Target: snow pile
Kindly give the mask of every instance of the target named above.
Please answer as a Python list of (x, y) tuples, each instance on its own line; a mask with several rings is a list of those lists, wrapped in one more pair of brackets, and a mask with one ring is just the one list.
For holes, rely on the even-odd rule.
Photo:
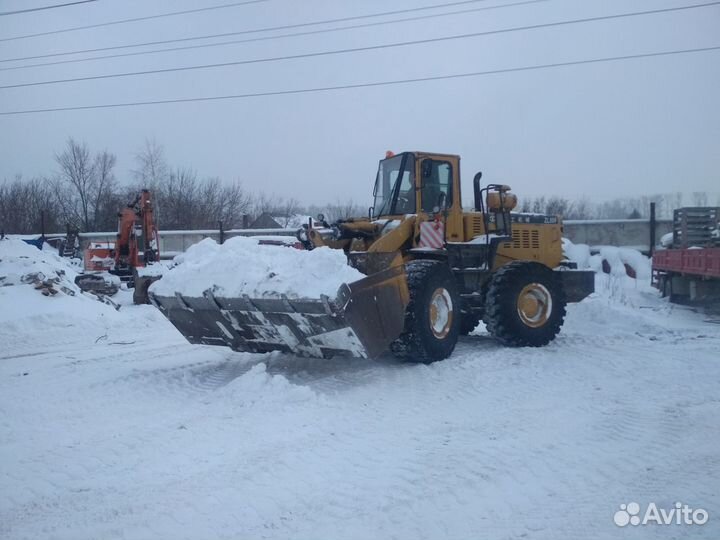
[(77, 272), (67, 260), (62, 258), (49, 246), (41, 251), (35, 247), (19, 239), (6, 239), (0, 242), (0, 286), (31, 285), (46, 294), (55, 294), (59, 291), (69, 295), (79, 294), (81, 290), (73, 283)]
[(220, 245), (211, 238), (206, 238), (201, 241), (192, 245), (184, 252), (174, 257), (173, 262), (174, 265), (182, 264), (187, 261), (201, 261), (204, 259), (209, 259), (217, 255), (220, 249)]
[(31, 348), (37, 341), (37, 335), (41, 333), (50, 341), (63, 342), (68, 334), (75, 332), (93, 339), (105, 333), (116, 312), (114, 307), (98, 302), (94, 296), (83, 294), (73, 281), (78, 274), (69, 260), (61, 257), (49, 246), (41, 250), (18, 239), (0, 240), (0, 325), (3, 331), (0, 335), (0, 342), (7, 346), (24, 343)]
[(628, 275), (628, 267), (633, 270), (637, 279), (644, 280), (649, 280), (651, 277), (651, 260), (637, 250), (629, 248), (621, 248), (609, 246), (604, 246), (600, 248), (600, 257), (608, 263), (610, 267), (610, 273), (613, 275)]
[(669, 248), (672, 247), (674, 240), (674, 234), (671, 232), (663, 235), (660, 240), (660, 245), (665, 248)]
[[(630, 248), (621, 248), (610, 246), (603, 246), (596, 248), (598, 253), (592, 254), (589, 246), (584, 244), (574, 244), (567, 239), (563, 239), (563, 251), (566, 259), (577, 264), (577, 268), (581, 270), (592, 270), (596, 272), (595, 281), (595, 290), (596, 296), (609, 306), (621, 306), (636, 308), (640, 306), (649, 299), (657, 297), (659, 292), (651, 286), (651, 260), (638, 251)], [(585, 301), (577, 305), (583, 306), (589, 302)], [(582, 306), (574, 309), (588, 309)]]
[(324, 247), (309, 251), (283, 247), (259, 244), (257, 239), (235, 236), (221, 245), (208, 238), (193, 246), (175, 259), (176, 266), (150, 287), (150, 292), (160, 296), (173, 296), (177, 291), (188, 297), (200, 297), (205, 290), (211, 289), (217, 297), (237, 297), (245, 294), (254, 297), (278, 297), (283, 294), (293, 298), (318, 298), (322, 295), (335, 296), (340, 285), (363, 278), (363, 274), (348, 265), (343, 251)]
[(629, 269), (636, 278), (645, 281), (651, 278), (651, 260), (636, 249), (610, 246), (600, 246), (598, 254), (592, 254), (589, 246), (585, 244), (575, 244), (567, 239), (563, 239), (563, 252), (567, 260), (576, 263), (578, 269), (589, 269), (599, 272), (604, 272), (616, 276), (624, 276), (629, 275)]
[(597, 272), (602, 272), (602, 258), (598, 255), (592, 255), (589, 246), (585, 244), (573, 244), (570, 240), (563, 238), (563, 253), (566, 259), (572, 262), (576, 263), (578, 270), (591, 269)]
[(156, 277), (161, 276), (167, 271), (168, 267), (167, 265), (161, 262), (154, 262), (156, 263), (149, 264), (144, 267), (140, 267), (136, 268), (137, 275), (141, 277)]
[(294, 407), (305, 402), (317, 400), (318, 396), (309, 387), (290, 383), (286, 377), (280, 374), (276, 375), (267, 372), (267, 367), (266, 363), (261, 362), (253, 366), (240, 376), (232, 380), (222, 388), (218, 390), (218, 399), (232, 404), (232, 410), (246, 409), (261, 406), (265, 408), (282, 410)]

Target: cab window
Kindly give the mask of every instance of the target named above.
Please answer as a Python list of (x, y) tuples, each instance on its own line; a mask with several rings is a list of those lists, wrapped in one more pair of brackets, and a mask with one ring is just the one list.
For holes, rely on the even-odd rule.
[(427, 213), (435, 213), (452, 206), (452, 169), (450, 163), (445, 161), (428, 160), (424, 160), (422, 165), (423, 171), (422, 206), (422, 210)]
[(397, 201), (395, 207), (395, 214), (414, 214), (416, 206), (416, 198), (414, 180), (414, 176), (411, 171), (406, 170), (400, 183)]

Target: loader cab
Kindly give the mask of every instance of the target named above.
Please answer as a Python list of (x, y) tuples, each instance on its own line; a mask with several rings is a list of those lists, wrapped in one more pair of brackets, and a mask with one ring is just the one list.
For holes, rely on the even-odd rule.
[(441, 220), (445, 225), (447, 241), (462, 241), (463, 230), (459, 175), (459, 156), (418, 152), (404, 152), (396, 155), (389, 153), (387, 158), (380, 161), (374, 189), (374, 205), (371, 210), (373, 218), (397, 219), (409, 214), (414, 215), (423, 215), (424, 220)]

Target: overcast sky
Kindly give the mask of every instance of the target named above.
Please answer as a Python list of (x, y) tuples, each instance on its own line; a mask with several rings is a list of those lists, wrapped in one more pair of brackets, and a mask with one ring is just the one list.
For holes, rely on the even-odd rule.
[[(698, 53), (390, 86), (223, 101), (0, 116), (0, 177), (50, 175), (55, 167), (53, 156), (71, 135), (96, 150), (107, 149), (118, 155), (117, 177), (129, 180), (135, 154), (147, 138), (162, 144), (171, 166), (192, 166), (202, 175), (241, 180), (248, 189), (295, 197), (306, 203), (354, 200), (368, 204), (377, 163), (387, 150), (420, 150), (461, 154), (465, 200), (474, 172), (483, 169), (487, 181), (509, 183), (518, 195), (563, 194), (601, 199), (665, 192), (720, 191), (720, 50)], [(338, 55), (160, 74), (7, 89), (0, 89), (0, 112), (17, 110), (288, 90), (454, 74), (625, 55), (720, 45), (720, 5), (698, 9)], [(550, 0), (531, 4), (334, 32), (156, 54), (0, 71), (0, 86), (29, 82), (299, 54), (383, 44), (604, 15), (703, 3), (708, 0)], [(448, 3), (452, 0), (269, 0), (255, 4), (24, 39), (0, 41), (0, 59), (12, 58), (284, 25)], [(229, 3), (233, 0), (102, 0), (75, 6), (0, 17), (0, 38)], [(452, 7), (297, 29), (302, 31), (500, 5), (519, 0), (486, 0)], [(0, 0), (0, 12), (63, 3), (69, 0)], [(0, 63), (0, 68), (90, 56), (90, 54)], [(274, 35), (280, 31), (247, 35), (222, 40)], [(94, 54), (150, 50), (146, 47)]]

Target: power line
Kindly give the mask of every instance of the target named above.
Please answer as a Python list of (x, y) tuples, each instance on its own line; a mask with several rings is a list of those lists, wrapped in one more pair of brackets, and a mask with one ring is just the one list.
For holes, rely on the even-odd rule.
[[(206, 44), (191, 45), (154, 50), (123, 53), (86, 58), (65, 60), (2, 68), (0, 71), (8, 71), (64, 64), (133, 56), (138, 56), (183, 50), (206, 48), (261, 41), (274, 40), (284, 38), (319, 34), (385, 25), (470, 13), (518, 6), (550, 1), (551, 0), (524, 0), (519, 2), (490, 6), (426, 15), (383, 21), (308, 31), (268, 36)], [(13, 60), (0, 60), (1, 63)]]
[(701, 48), (685, 49), (590, 59), (491, 70), (476, 72), (407, 79), (333, 86), (299, 89), (228, 95), (131, 102), (107, 104), (63, 107), (8, 111), (0, 112), (0, 116), (83, 110), (87, 110), (155, 105), (257, 98), (262, 97), (325, 92), (343, 90), (417, 83), (484, 76), (527, 71), (536, 71), (545, 69), (638, 59), (704, 52), (720, 50), (720, 45)]
[(488, 0), (462, 0), (448, 3), (369, 14), (316, 21), (278, 26), (243, 30), (239, 31), (188, 37), (115, 46), (62, 52), (0, 60), (0, 62), (20, 61), (68, 55), (132, 48), (200, 40), (274, 31), (285, 30), (318, 25), (351, 21), (384, 16), (395, 15), (412, 12), (483, 2)]
[(61, 29), (25, 35), (6, 38), (0, 38), (0, 42), (10, 41), (37, 37), (76, 31), (129, 23), (180, 15), (190, 14), (239, 6), (269, 1), (267, 0), (245, 0), (245, 1), (193, 9), (146, 16), (119, 20), (82, 26)]
[(60, 4), (25, 9), (5, 12), (0, 12), (0, 16), (12, 15), (40, 11), (71, 6), (88, 3), (95, 2), (98, 0), (79, 0), (77, 1)]
[(671, 12), (711, 6), (720, 4), (720, 0), (708, 3), (619, 14), (607, 15), (564, 21), (560, 21), (487, 31), (394, 43), (300, 54), (274, 57), (188, 66), (91, 76), (51, 80), (0, 86), (0, 89), (8, 89), (86, 81), (175, 72), (225, 67), (309, 58), (352, 53), (433, 43), (491, 35), (584, 23)]

